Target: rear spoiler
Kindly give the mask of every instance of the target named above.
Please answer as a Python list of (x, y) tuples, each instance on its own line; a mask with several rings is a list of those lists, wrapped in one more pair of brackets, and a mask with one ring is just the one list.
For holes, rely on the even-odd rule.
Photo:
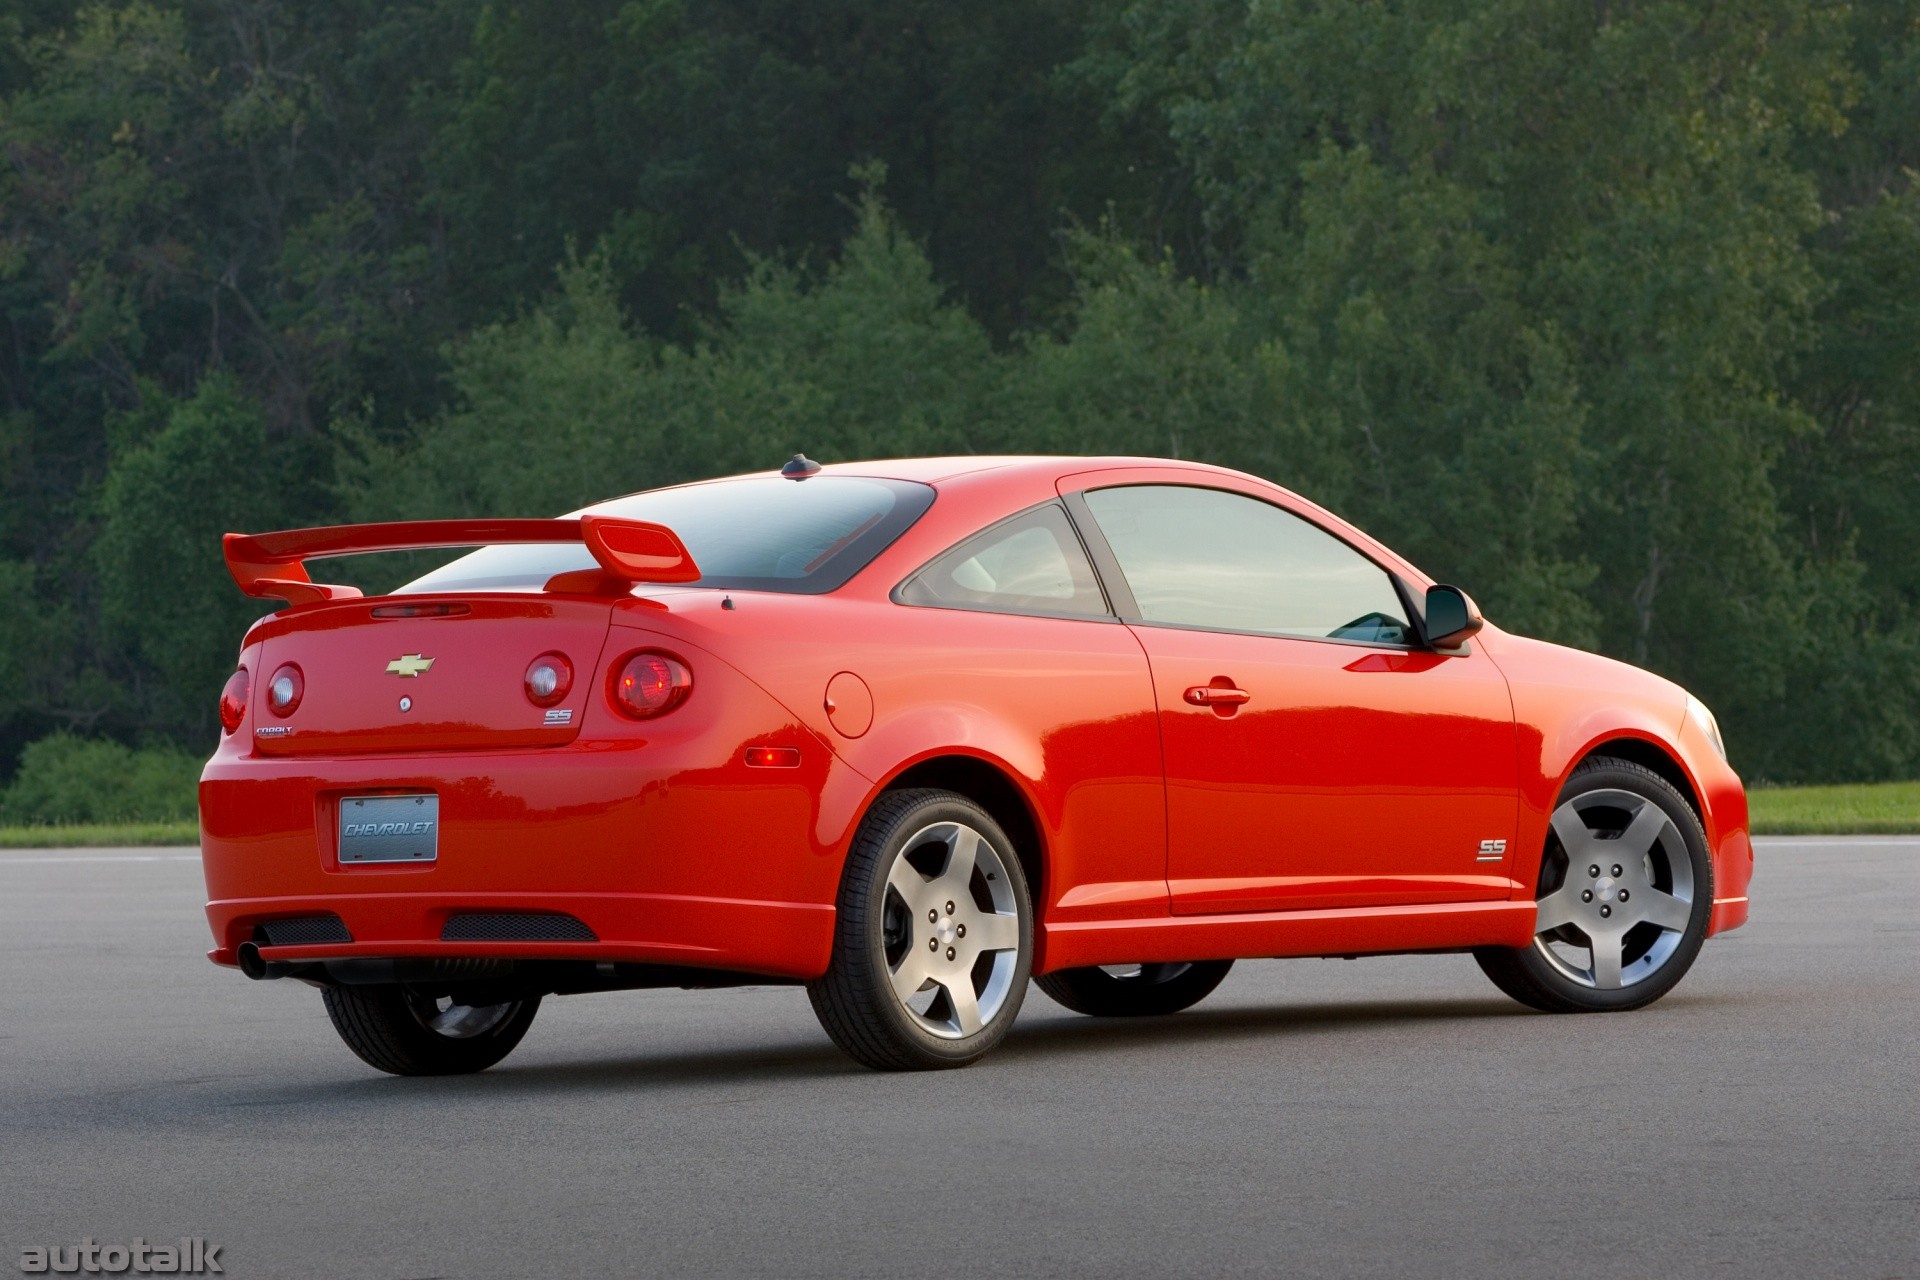
[(679, 537), (664, 525), (604, 516), (586, 515), (568, 519), (435, 520), (335, 526), (252, 534), (224, 534), (223, 551), (230, 572), (244, 594), (296, 605), (361, 597), (362, 591), (350, 586), (313, 582), (304, 565), (306, 559), (396, 551), (505, 544), (583, 542), (605, 573), (585, 572), (621, 584), (695, 582), (702, 574)]

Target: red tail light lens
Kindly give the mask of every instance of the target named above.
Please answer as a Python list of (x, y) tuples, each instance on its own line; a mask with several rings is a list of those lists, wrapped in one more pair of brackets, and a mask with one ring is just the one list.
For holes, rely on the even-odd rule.
[(230, 675), (220, 695), (219, 710), (223, 733), (230, 735), (237, 730), (244, 717), (250, 691), (250, 677), (246, 667), (241, 666)]
[(573, 677), (572, 665), (565, 656), (556, 652), (548, 652), (534, 659), (527, 669), (524, 678), (524, 689), (527, 697), (535, 706), (548, 707), (563, 701), (570, 691)]
[(298, 708), (304, 693), (304, 680), (300, 668), (293, 664), (283, 664), (274, 672), (267, 689), (267, 700), (269, 708), (276, 716), (285, 717), (292, 714)]
[(612, 691), (615, 704), (625, 714), (638, 719), (649, 719), (666, 713), (684, 702), (691, 692), (692, 676), (687, 666), (675, 656), (655, 651), (643, 651), (630, 656), (616, 669)]

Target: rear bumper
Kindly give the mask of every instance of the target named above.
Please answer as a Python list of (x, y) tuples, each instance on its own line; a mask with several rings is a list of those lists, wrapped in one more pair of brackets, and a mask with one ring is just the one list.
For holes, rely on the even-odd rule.
[[(365, 892), (275, 896), (211, 901), (206, 910), (218, 946), (207, 954), (216, 964), (236, 965), (236, 949), (266, 921), (322, 915), (339, 916), (352, 942), (259, 947), (263, 960), (292, 962), (356, 958), (505, 958), (663, 964), (750, 972), (805, 980), (826, 969), (834, 926), (834, 909), (824, 904), (719, 899), (659, 894), (492, 893), (435, 891), (422, 893)], [(449, 916), (468, 913), (561, 914), (585, 922), (597, 939), (591, 942), (443, 941), (441, 935)]]
[[(572, 747), (424, 757), (335, 757), (286, 760), (223, 752), (206, 767), (200, 788), (203, 863), (215, 964), (235, 965), (240, 943), (254, 941), (267, 961), (392, 957), (486, 957), (667, 964), (810, 980), (825, 971), (831, 949), (835, 900), (847, 829), (869, 785), (798, 726), (752, 739), (802, 747), (800, 769), (747, 768), (738, 738), (708, 736), (679, 743), (576, 743)], [(342, 796), (430, 790), (441, 798), (437, 859), (431, 864), (340, 864), (336, 818)], [(594, 941), (444, 941), (448, 917), (469, 914), (562, 914), (584, 921)], [(352, 941), (273, 947), (260, 925), (317, 914), (338, 916)]]

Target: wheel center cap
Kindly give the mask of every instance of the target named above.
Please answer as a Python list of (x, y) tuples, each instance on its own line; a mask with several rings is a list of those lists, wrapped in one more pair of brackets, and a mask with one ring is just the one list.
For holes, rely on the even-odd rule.
[(1595, 893), (1598, 900), (1604, 902), (1612, 902), (1616, 900), (1618, 892), (1617, 883), (1612, 877), (1603, 876), (1595, 882)]
[(956, 934), (951, 918), (944, 917), (935, 925), (934, 933), (943, 946), (950, 945), (955, 941)]

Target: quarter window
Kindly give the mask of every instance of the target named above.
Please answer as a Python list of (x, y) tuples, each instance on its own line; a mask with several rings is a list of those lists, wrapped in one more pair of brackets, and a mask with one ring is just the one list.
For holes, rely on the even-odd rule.
[(1402, 601), (1387, 572), (1335, 536), (1281, 508), (1237, 493), (1196, 487), (1148, 485), (1089, 491), (1084, 498), (1118, 561), (1143, 622), (1241, 632), (1407, 644), (1411, 636)]
[(901, 588), (898, 599), (904, 604), (1001, 612), (1103, 617), (1110, 614), (1090, 564), (1062, 508), (1050, 502), (998, 524), (956, 546), (925, 567)]

